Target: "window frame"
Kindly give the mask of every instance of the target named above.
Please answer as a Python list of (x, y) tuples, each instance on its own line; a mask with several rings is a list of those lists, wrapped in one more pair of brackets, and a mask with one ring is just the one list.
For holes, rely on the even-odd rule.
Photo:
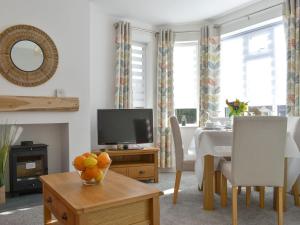
[[(221, 38), (221, 42), (235, 38), (242, 38), (243, 42), (243, 79), (244, 95), (247, 96), (247, 76), (246, 67), (247, 63), (253, 60), (257, 60), (265, 58), (271, 58), (271, 64), (273, 65), (271, 73), (272, 81), (271, 79), (272, 85), (272, 103), (267, 106), (272, 106), (274, 114), (279, 114), (279, 107), (284, 106), (281, 104), (273, 104), (277, 101), (275, 100), (276, 96), (276, 70), (274, 69), (276, 66), (275, 37), (275, 30), (277, 26), (283, 25), (284, 21), (282, 19), (274, 22), (270, 22), (270, 23), (259, 26), (257, 23), (258, 26), (254, 28), (252, 27), (248, 29), (240, 29), (244, 31), (238, 32), (239, 31), (232, 32), (235, 34), (230, 35), (226, 34)], [(249, 42), (251, 38), (262, 34), (268, 34), (270, 42), (269, 44), (268, 51), (260, 53), (259, 52), (255, 53), (251, 53), (249, 50)], [(250, 105), (250, 107), (264, 107), (262, 106), (254, 106)], [(285, 105), (286, 106), (287, 102)]]
[[(197, 67), (196, 71), (197, 77), (196, 75), (197, 82), (199, 85), (197, 85), (196, 95), (197, 95), (196, 99), (197, 99), (196, 107), (196, 122), (194, 123), (186, 123), (186, 125), (182, 127), (191, 127), (198, 126), (199, 122), (199, 111), (200, 105), (199, 107), (200, 90), (200, 75), (199, 77), (200, 69), (200, 41), (197, 39), (196, 38), (188, 39), (181, 38), (180, 40), (175, 40), (174, 47), (174, 52), (176, 47), (176, 46), (183, 47), (197, 46), (196, 56), (195, 56), (197, 63), (196, 62)], [(175, 108), (175, 95), (174, 98), (174, 113), (176, 113), (176, 110), (179, 109), (195, 109), (195, 108)], [(179, 121), (181, 128), (182, 126), (181, 121)], [(174, 58), (173, 60), (173, 65), (174, 63)], [(174, 91), (175, 89), (175, 84), (174, 86)], [(174, 77), (175, 80), (175, 75)], [(175, 74), (175, 70), (174, 73)]]

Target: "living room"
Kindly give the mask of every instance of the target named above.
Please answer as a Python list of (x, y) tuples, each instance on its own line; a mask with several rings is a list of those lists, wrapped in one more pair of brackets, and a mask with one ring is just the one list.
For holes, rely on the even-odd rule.
[[(237, 224), (237, 215), (240, 224), (298, 224), (300, 220), (300, 178), (300, 127), (298, 46), (300, 13), (300, 2), (292, 0), (231, 0), (217, 1), (191, 0), (181, 1), (163, 0), (159, 1), (133, 0), (26, 0), (0, 0), (0, 124), (1, 128), (0, 151), (0, 200), (0, 224), (53, 224), (52, 219), (57, 219), (57, 224), (153, 224), (157, 225), (182, 224), (216, 225)], [(276, 156), (267, 156), (260, 171), (260, 155), (244, 153), (249, 159), (244, 166), (253, 170), (244, 173), (249, 180), (237, 184), (226, 169), (231, 157), (233, 162), (236, 136), (240, 119), (248, 120), (259, 127), (245, 126), (255, 130), (246, 143), (257, 150), (283, 147), (286, 153), (274, 169), (270, 170), (277, 160)], [(95, 162), (101, 171), (100, 183), (83, 176), (82, 172)], [(262, 126), (264, 117), (271, 120), (276, 117), (285, 129), (285, 139), (281, 143), (280, 129), (271, 129), (268, 125)], [(31, 62), (29, 54), (25, 57), (16, 53), (23, 47), (29, 46), (36, 60)], [(19, 171), (27, 176), (26, 186), (17, 187)], [(39, 169), (44, 173), (37, 176), (37, 180), (32, 180), (27, 173), (35, 172)], [(257, 174), (264, 175), (266, 183), (252, 179)], [(74, 163), (78, 159), (90, 158), (84, 165)], [(27, 156), (17, 154), (31, 151), (30, 160), (23, 162)], [(103, 158), (111, 161), (110, 166), (101, 167)], [(72, 187), (58, 182), (75, 180)], [(94, 208), (105, 210), (89, 217)], [(54, 200), (61, 200), (59, 209), (55, 209)], [(135, 210), (131, 217), (121, 213)], [(87, 208), (80, 207), (83, 196)], [(39, 156), (31, 156), (34, 151), (39, 151)], [(125, 209), (123, 198), (130, 205)], [(82, 168), (81, 176), (74, 170)], [(5, 137), (16, 140), (4, 141)], [(273, 178), (269, 184), (266, 177)], [(14, 161), (17, 156), (22, 162)]]

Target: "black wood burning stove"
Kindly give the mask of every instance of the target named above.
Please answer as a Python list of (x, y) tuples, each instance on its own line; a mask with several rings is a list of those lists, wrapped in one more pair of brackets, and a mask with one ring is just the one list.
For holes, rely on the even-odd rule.
[(39, 178), (41, 175), (48, 174), (47, 148), (47, 145), (43, 144), (33, 144), (29, 145), (19, 145), (11, 146), (9, 161), (10, 173), (10, 193), (15, 194), (33, 192), (42, 192), (42, 187)]

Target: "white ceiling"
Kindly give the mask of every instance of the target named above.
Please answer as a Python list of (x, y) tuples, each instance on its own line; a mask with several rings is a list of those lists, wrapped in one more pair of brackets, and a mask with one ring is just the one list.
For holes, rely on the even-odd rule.
[(122, 17), (129, 19), (136, 20), (153, 25), (194, 22), (217, 16), (233, 9), (242, 7), (258, 1), (259, 0), (93, 0), (99, 4), (103, 12), (113, 16)]

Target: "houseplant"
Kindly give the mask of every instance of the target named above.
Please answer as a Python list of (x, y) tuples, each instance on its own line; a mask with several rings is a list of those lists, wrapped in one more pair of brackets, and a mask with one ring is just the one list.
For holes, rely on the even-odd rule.
[(248, 112), (248, 102), (243, 102), (238, 99), (234, 100), (236, 101), (229, 102), (226, 98), (226, 103), (230, 111), (229, 116), (229, 117), (234, 116), (239, 116), (243, 115), (247, 110)]
[(5, 202), (5, 183), (4, 185), (5, 179), (6, 165), (7, 163), (9, 154), (10, 146), (16, 142), (23, 130), (21, 127), (18, 127), (14, 125), (0, 125), (0, 204), (1, 204)]

